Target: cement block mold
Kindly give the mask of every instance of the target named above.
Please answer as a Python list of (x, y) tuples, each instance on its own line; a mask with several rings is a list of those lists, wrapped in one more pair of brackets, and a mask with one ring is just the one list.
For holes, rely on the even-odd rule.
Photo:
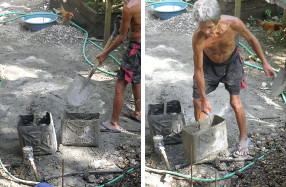
[(19, 121), (17, 127), (18, 134), (20, 143), (21, 149), (26, 146), (30, 146), (33, 148), (34, 154), (35, 155), (39, 155), (52, 154), (56, 152), (57, 148), (57, 143), (54, 125), (52, 117), (52, 114), (48, 112), (41, 112), (37, 114), (25, 115), (20, 115), (19, 117)]
[[(185, 126), (183, 129), (183, 142), (185, 157), (192, 158), (192, 162), (195, 163), (211, 155), (219, 152), (225, 149), (227, 149), (228, 145), (227, 140), (227, 133), (225, 119), (219, 116), (215, 115), (211, 115), (204, 119), (196, 122), (190, 125)], [(192, 154), (191, 151), (191, 146), (192, 148)]]
[(100, 127), (99, 118), (100, 114), (98, 113), (63, 113), (61, 116), (61, 140), (63, 145), (84, 146), (99, 146), (100, 134)]

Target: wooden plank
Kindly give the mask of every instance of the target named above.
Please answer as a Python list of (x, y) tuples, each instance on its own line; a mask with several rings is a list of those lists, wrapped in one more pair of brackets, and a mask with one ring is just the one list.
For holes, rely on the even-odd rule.
[(112, 4), (112, 0), (106, 0), (106, 4), (105, 17), (104, 35), (104, 45), (105, 45), (110, 37), (110, 33), (111, 19)]

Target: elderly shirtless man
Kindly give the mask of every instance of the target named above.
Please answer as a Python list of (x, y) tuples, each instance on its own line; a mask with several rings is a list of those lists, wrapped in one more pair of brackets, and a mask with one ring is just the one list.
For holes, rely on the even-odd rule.
[(194, 66), (194, 76), (193, 93), (194, 111), (195, 119), (197, 120), (205, 118), (205, 114), (209, 114), (212, 110), (211, 104), (208, 100), (206, 95), (215, 90), (220, 82), (224, 83), (226, 89), (230, 95), (230, 104), (235, 113), (240, 133), (238, 150), (234, 154), (235, 156), (248, 154), (249, 152), (248, 148), (251, 140), (247, 137), (246, 128), (246, 120), (240, 97), (240, 90), (246, 86), (244, 80), (243, 62), (239, 53), (238, 48), (235, 43), (235, 37), (239, 34), (244, 38), (245, 38), (251, 47), (261, 60), (264, 71), (267, 77), (274, 76), (274, 72), (264, 56), (260, 44), (256, 38), (245, 26), (241, 20), (236, 17), (225, 15), (221, 15), (220, 7), (216, 0), (199, 0), (194, 4), (193, 13), (194, 19), (199, 23), (198, 27), (195, 32), (192, 39)]
[(97, 57), (100, 62), (100, 64), (104, 62), (108, 54), (119, 46), (121, 43), (127, 39), (128, 29), (129, 31), (129, 36), (130, 40), (128, 49), (122, 58), (122, 63), (119, 71), (117, 75), (118, 78), (115, 87), (115, 94), (113, 104), (113, 111), (112, 115), (111, 120), (106, 121), (101, 123), (101, 131), (122, 132), (119, 123), (120, 113), (122, 109), (124, 101), (124, 94), (127, 84), (130, 83), (132, 84), (132, 89), (135, 102), (135, 111), (127, 113), (128, 116), (136, 121), (141, 122), (141, 0), (128, 0), (126, 5), (123, 7), (122, 16), (122, 20), (120, 28), (120, 34), (110, 47), (104, 52), (100, 53)]

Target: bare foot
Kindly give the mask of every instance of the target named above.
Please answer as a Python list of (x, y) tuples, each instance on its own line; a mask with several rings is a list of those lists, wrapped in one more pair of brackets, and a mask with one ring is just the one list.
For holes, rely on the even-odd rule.
[(250, 154), (249, 153), (250, 139), (248, 138), (246, 139), (241, 139), (238, 147), (238, 150), (234, 152), (234, 155), (238, 156), (242, 156)]

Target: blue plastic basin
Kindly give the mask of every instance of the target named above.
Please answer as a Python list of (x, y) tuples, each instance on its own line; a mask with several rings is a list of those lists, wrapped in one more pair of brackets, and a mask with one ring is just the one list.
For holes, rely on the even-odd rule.
[(183, 3), (180, 3), (180, 1), (176, 2), (171, 2), (165, 1), (167, 2), (152, 5), (152, 8), (156, 16), (161, 19), (168, 19), (181, 14), (185, 12), (188, 5)]
[(49, 12), (33, 12), (35, 13), (30, 13), (32, 14), (24, 17), (23, 16), (23, 21), (24, 21), (27, 28), (28, 29), (34, 31), (38, 31), (51, 26), (55, 24), (56, 24), (56, 20), (58, 19), (58, 16), (54, 15)]

